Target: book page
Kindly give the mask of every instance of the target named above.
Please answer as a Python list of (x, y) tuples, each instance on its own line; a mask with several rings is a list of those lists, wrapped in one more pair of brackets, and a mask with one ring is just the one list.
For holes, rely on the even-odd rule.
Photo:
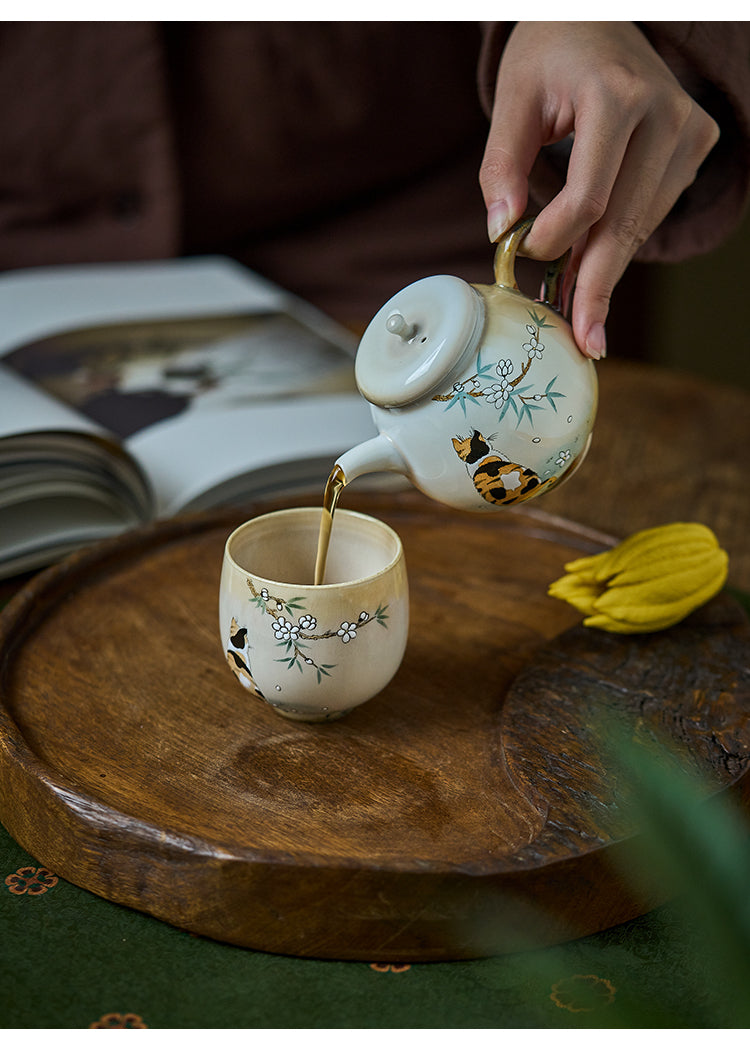
[(35, 497), (31, 511), (28, 503), (12, 503), (3, 507), (1, 522), (2, 540), (0, 544), (0, 580), (44, 566), (68, 553), (84, 547), (94, 541), (121, 533), (133, 521), (124, 517), (114, 504), (104, 502), (95, 496), (92, 488), (88, 487), (83, 494), (77, 489), (72, 495), (54, 488)]
[[(80, 539), (137, 522), (155, 510), (162, 516), (222, 504), (242, 496), (323, 484), (337, 455), (376, 434), (368, 404), (357, 394), (354, 378), (355, 337), (310, 305), (226, 258), (190, 258), (161, 262), (59, 266), (0, 273), (0, 466), (0, 502), (8, 545), (3, 548), (7, 569), (13, 569), (14, 554), (26, 561), (47, 562)], [(106, 502), (95, 499), (103, 482)], [(150, 483), (159, 505), (155, 506), (145, 482)], [(19, 520), (25, 513), (30, 521), (28, 531)]]
[(23, 269), (0, 274), (0, 357), (23, 344), (69, 331), (89, 327), (139, 321), (290, 310), (286, 292), (230, 259), (219, 257), (203, 257), (151, 262), (84, 264)]
[(78, 330), (24, 345), (6, 355), (3, 363), (55, 399), (121, 439), (177, 416), (192, 417), (197, 411), (248, 408), (271, 399), (355, 390), (353, 359), (349, 351), (291, 315), (274, 312), (250, 315), (136, 322)]
[[(375, 434), (369, 407), (355, 389), (353, 357), (343, 330), (344, 345), (332, 341), (293, 314), (265, 313), (260, 314), (135, 322), (72, 331), (20, 347), (4, 356), (6, 364), (48, 394), (51, 403), (114, 434), (147, 475), (155, 493), (158, 515), (171, 515), (190, 506), (220, 504), (239, 487), (253, 494), (272, 487), (322, 485), (337, 455)], [(49, 421), (37, 411), (36, 424)]]
[(127, 440), (126, 447), (138, 460), (149, 478), (156, 497), (158, 515), (167, 516), (189, 508), (208, 507), (229, 501), (227, 487), (233, 483), (247, 496), (260, 496), (302, 488), (319, 488), (322, 496), (324, 482), (336, 459), (343, 451), (378, 434), (367, 403), (356, 393), (285, 399), (257, 404), (251, 409), (205, 409), (155, 425)]
[(9, 368), (0, 363), (0, 437), (42, 430), (51, 431), (60, 430), (102, 434), (102, 428), (97, 424), (47, 393), (35, 384), (29, 382)]

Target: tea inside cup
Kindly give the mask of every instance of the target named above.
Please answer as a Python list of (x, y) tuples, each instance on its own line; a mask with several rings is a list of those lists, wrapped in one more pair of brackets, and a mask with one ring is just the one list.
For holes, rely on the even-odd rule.
[(292, 508), (255, 517), (234, 531), (226, 542), (220, 589), (220, 629), (228, 664), (244, 689), (269, 703), (278, 713), (303, 722), (332, 721), (381, 692), (394, 676), (404, 656), (408, 629), (408, 585), (402, 545), (396, 533), (381, 521), (360, 513), (338, 509), (334, 520), (324, 585), (313, 584), (321, 510), (317, 508)]

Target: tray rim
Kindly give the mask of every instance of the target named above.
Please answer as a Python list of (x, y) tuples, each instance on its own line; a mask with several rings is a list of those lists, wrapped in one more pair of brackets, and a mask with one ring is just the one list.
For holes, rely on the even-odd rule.
[[(578, 873), (601, 872), (613, 848), (624, 849), (638, 839), (636, 834), (616, 838), (584, 853), (562, 853), (534, 866), (513, 866), (495, 858), (491, 865), (434, 863), (402, 865), (395, 863), (365, 865), (351, 858), (310, 855), (303, 858), (292, 855), (285, 861), (276, 850), (261, 850), (232, 843), (222, 846), (189, 832), (163, 828), (122, 811), (86, 792), (82, 802), (62, 772), (49, 766), (31, 749), (4, 701), (0, 698), (0, 781), (18, 786), (24, 796), (36, 787), (43, 793), (45, 807), (75, 818), (93, 832), (82, 810), (94, 810), (102, 820), (117, 821), (135, 841), (151, 848), (158, 833), (158, 852), (174, 853), (176, 859), (200, 869), (201, 860), (210, 860), (210, 873), (221, 879), (224, 872), (238, 866), (245, 889), (270, 868), (292, 879), (313, 870), (332, 880), (345, 879), (353, 872), (382, 881), (407, 877), (416, 882), (449, 880), (473, 894), (535, 878), (545, 881), (562, 872), (563, 879), (574, 879)], [(178, 541), (227, 527), (227, 533), (251, 512), (272, 510), (272, 505), (264, 502), (241, 509), (235, 507), (159, 520), (76, 552), (28, 581), (0, 613), (0, 697), (15, 654), (29, 632), (32, 620), (47, 616), (74, 586), (81, 573), (95, 572), (97, 579), (112, 571), (135, 550), (140, 555)], [(517, 508), (512, 515), (527, 532), (530, 521), (540, 537), (566, 532), (579, 541), (600, 547), (615, 544), (615, 539), (539, 509)], [(68, 866), (61, 875), (82, 888), (201, 934), (261, 949), (268, 947), (220, 935), (193, 923), (184, 923), (157, 910), (109, 894), (106, 888), (92, 886), (85, 869), (72, 875)], [(499, 952), (495, 945), (488, 951), (479, 946), (461, 952), (432, 955), (411, 949), (378, 951), (420, 960), (459, 959)], [(4, 806), (0, 811), (9, 832), (36, 858), (43, 858), (32, 850), (22, 811), (9, 814)], [(728, 791), (750, 796), (750, 765), (734, 779), (713, 791), (706, 801), (722, 800)], [(324, 948), (321, 953), (287, 947), (274, 952), (358, 960), (351, 950), (343, 954)], [(656, 904), (632, 908), (622, 921)], [(391, 498), (391, 508), (395, 513), (402, 508), (398, 498)], [(552, 934), (552, 943), (571, 936)]]

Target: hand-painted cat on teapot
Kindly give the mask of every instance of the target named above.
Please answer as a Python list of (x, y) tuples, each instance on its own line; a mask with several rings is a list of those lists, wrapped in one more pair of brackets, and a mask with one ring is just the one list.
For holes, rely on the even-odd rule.
[(479, 511), (520, 502), (556, 488), (578, 467), (588, 450), (597, 407), (598, 389), (594, 364), (577, 349), (569, 324), (554, 305), (567, 258), (550, 265), (542, 301), (534, 302), (519, 291), (514, 274), (516, 251), (533, 222), (521, 221), (498, 244), (495, 260), (495, 285), (471, 285), (454, 276), (436, 274), (405, 287), (378, 311), (363, 335), (356, 358), (355, 375), (361, 394), (370, 402), (378, 436), (345, 452), (337, 461), (347, 484), (364, 473), (395, 471), (406, 475), (417, 488), (436, 500), (464, 510)]

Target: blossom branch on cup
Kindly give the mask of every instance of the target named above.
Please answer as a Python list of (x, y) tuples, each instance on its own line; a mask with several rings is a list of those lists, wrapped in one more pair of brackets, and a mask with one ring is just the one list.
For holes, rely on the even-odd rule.
[[(287, 664), (288, 670), (295, 666), (302, 672), (303, 665), (314, 668), (318, 674), (318, 682), (337, 665), (317, 663), (306, 651), (308, 642), (334, 638), (340, 638), (343, 644), (347, 644), (356, 637), (358, 631), (373, 621), (387, 628), (387, 606), (379, 605), (373, 614), (361, 610), (356, 621), (342, 621), (337, 628), (315, 633), (318, 623), (317, 618), (306, 612), (304, 600), (300, 598), (287, 599), (271, 594), (266, 587), (258, 591), (250, 577), (245, 581), (251, 592), (253, 601), (257, 608), (272, 617), (271, 626), (276, 640), (289, 655), (278, 660)], [(296, 621), (293, 616), (301, 611)]]

